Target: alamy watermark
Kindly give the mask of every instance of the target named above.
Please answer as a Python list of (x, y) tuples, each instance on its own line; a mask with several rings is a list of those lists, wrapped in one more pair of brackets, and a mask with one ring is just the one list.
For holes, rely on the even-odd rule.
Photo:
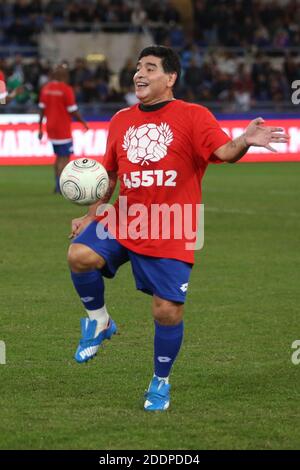
[(171, 205), (166, 203), (145, 205), (141, 203), (128, 204), (127, 196), (120, 196), (118, 202), (118, 208), (110, 204), (102, 204), (97, 209), (97, 214), (100, 218), (101, 223), (97, 227), (97, 235), (99, 239), (116, 238), (126, 240), (182, 240), (185, 250), (199, 250), (203, 248), (204, 244), (204, 204), (181, 204), (175, 203)]
[(0, 365), (6, 364), (6, 346), (4, 341), (0, 340)]
[(291, 86), (294, 91), (291, 96), (292, 103), (295, 105), (299, 105), (300, 103), (300, 80), (297, 80), (293, 81)]
[(294, 349), (295, 349), (291, 357), (291, 360), (294, 365), (299, 365), (300, 363), (300, 340), (296, 340), (292, 343), (291, 348)]

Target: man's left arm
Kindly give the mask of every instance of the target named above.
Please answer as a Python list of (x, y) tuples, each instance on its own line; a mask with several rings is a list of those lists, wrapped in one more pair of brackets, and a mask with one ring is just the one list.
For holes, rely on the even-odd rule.
[(86, 122), (82, 117), (78, 109), (78, 107), (76, 103), (74, 91), (72, 87), (71, 86), (67, 86), (65, 90), (65, 102), (67, 111), (79, 122), (84, 126), (85, 132), (89, 130), (88, 124)]
[(73, 116), (82, 124), (86, 131), (89, 130), (88, 124), (86, 122), (82, 117), (79, 111), (78, 110), (77, 108), (75, 111), (69, 111), (72, 116)]
[(283, 129), (279, 127), (265, 126), (263, 118), (256, 118), (255, 120), (251, 121), (246, 130), (241, 136), (223, 145), (213, 152), (223, 162), (233, 163), (241, 159), (247, 152), (251, 145), (252, 146), (263, 147), (273, 152), (278, 152), (269, 144), (276, 143), (285, 143), (289, 141), (289, 136), (283, 132)]

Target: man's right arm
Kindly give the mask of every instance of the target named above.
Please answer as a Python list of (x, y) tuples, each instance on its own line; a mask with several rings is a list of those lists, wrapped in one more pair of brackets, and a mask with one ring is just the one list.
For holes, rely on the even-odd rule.
[(44, 109), (40, 107), (39, 110), (39, 129), (38, 136), (39, 140), (41, 140), (43, 136), (42, 124), (44, 116)]
[(93, 221), (94, 221), (96, 217), (97, 209), (100, 205), (108, 203), (112, 196), (114, 192), (116, 186), (117, 180), (117, 173), (115, 172), (108, 171), (109, 181), (109, 186), (107, 192), (103, 198), (96, 203), (90, 206), (87, 214), (79, 218), (72, 219), (72, 226), (71, 233), (68, 237), (71, 239), (78, 235), (88, 225)]
[(117, 173), (115, 172), (108, 171), (109, 181), (109, 186), (107, 191), (104, 197), (96, 203), (90, 206), (89, 210), (87, 215), (95, 218), (97, 212), (97, 208), (102, 204), (105, 204), (109, 202), (112, 196), (116, 186), (117, 180)]

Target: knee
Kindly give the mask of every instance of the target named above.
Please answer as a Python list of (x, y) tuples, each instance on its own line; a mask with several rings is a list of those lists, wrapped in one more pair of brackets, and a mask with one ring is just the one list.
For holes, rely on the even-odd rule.
[(183, 304), (162, 299), (156, 298), (154, 299), (153, 312), (153, 317), (159, 324), (164, 325), (174, 325), (178, 324), (182, 321), (183, 315)]
[(84, 245), (80, 244), (72, 244), (69, 248), (67, 260), (71, 270), (74, 272), (81, 272), (88, 271), (94, 269), (101, 269), (101, 257), (88, 247)]

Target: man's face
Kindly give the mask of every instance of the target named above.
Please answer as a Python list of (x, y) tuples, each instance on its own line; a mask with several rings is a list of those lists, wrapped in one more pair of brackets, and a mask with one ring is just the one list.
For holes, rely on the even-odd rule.
[(176, 73), (165, 73), (162, 66), (162, 59), (151, 55), (141, 58), (137, 64), (137, 70), (133, 79), (135, 87), (135, 92), (138, 99), (144, 104), (149, 105), (158, 103), (173, 98), (172, 88), (176, 79)]

